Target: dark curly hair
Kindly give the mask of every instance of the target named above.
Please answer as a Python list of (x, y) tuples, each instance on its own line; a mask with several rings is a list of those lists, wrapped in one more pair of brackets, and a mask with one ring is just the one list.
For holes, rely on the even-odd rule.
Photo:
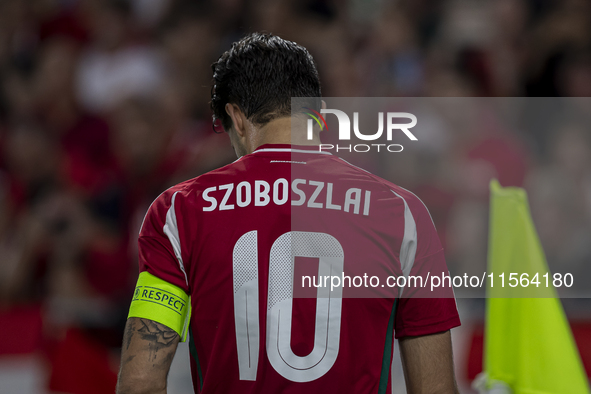
[(253, 33), (234, 43), (212, 66), (214, 83), (211, 96), (211, 106), (214, 123), (220, 119), (225, 130), (229, 130), (233, 122), (225, 110), (225, 104), (230, 103), (238, 105), (248, 119), (256, 125), (261, 126), (276, 118), (291, 116), (291, 97), (310, 97), (310, 100), (305, 100), (305, 105), (319, 110), (321, 91), (318, 73), (312, 57), (304, 47), (271, 34)]

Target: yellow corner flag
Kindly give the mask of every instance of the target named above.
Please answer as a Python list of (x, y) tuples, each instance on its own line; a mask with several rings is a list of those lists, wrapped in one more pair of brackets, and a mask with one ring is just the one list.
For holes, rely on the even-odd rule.
[[(589, 394), (589, 384), (567, 320), (553, 285), (553, 275), (549, 271), (537, 234), (530, 216), (526, 192), (519, 188), (503, 188), (495, 179), (490, 183), (491, 201), (488, 265), (488, 274), (493, 273), (494, 283), (488, 282), (485, 339), (484, 371), (473, 384), (482, 393), (547, 394)], [(504, 273), (504, 282), (500, 280)]]

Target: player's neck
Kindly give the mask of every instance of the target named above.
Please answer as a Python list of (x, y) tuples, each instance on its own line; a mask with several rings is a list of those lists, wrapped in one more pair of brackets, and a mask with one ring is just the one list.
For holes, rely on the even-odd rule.
[(279, 144), (302, 145), (319, 145), (320, 141), (318, 133), (314, 133), (313, 140), (307, 140), (305, 129), (298, 123), (292, 122), (292, 117), (285, 117), (283, 118), (275, 119), (257, 130), (257, 138), (253, 138), (251, 146), (252, 150), (250, 153), (259, 147), (266, 144)]

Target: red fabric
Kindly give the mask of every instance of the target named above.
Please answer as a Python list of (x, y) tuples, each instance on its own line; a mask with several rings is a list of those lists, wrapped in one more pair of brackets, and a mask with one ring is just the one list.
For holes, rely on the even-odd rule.
[(115, 392), (117, 376), (110, 366), (109, 351), (85, 336), (82, 332), (76, 329), (69, 329), (63, 341), (57, 345), (52, 362), (52, 369), (49, 384), (50, 390), (72, 394), (106, 394)]
[[(264, 145), (260, 150), (229, 165), (168, 189), (151, 206), (144, 221), (139, 239), (139, 271), (146, 271), (185, 290), (192, 298), (192, 332), (201, 371), (204, 379), (202, 392), (281, 392), (289, 388), (294, 392), (376, 392), (379, 384), (388, 326), (395, 298), (375, 297), (377, 290), (346, 288), (342, 302), (339, 352), (329, 370), (320, 376), (295, 386), (272, 366), (265, 349), (270, 252), (277, 239), (288, 232), (322, 233), (338, 241), (342, 248), (344, 257), (344, 274), (349, 276), (378, 275), (384, 280), (387, 275), (401, 276), (401, 246), (405, 230), (407, 205), (416, 226), (417, 239), (415, 261), (411, 275), (432, 269), (447, 270), (441, 245), (426, 207), (412, 193), (350, 165), (338, 158), (316, 152), (302, 153), (289, 151), (290, 146)], [(248, 245), (257, 249), (259, 318), (259, 354), (256, 381), (240, 380), (236, 337), (233, 275), (243, 275), (239, 268), (233, 269), (234, 248), (240, 238), (251, 231), (257, 231), (257, 241)], [(454, 299), (402, 298), (399, 304), (395, 322), (395, 336), (424, 335), (447, 330), (460, 324)], [(316, 323), (315, 302), (295, 301), (292, 310), (291, 346), (298, 355), (309, 353)], [(300, 184), (299, 190), (306, 194), (307, 204), (291, 205), (300, 198), (293, 190), (292, 178), (323, 182), (324, 190), (317, 193), (316, 202), (327, 204), (329, 182), (332, 188), (332, 204), (340, 204), (342, 209), (316, 209), (308, 206), (318, 189), (311, 183)], [(239, 182), (249, 182), (251, 203), (238, 207), (236, 192)], [(256, 205), (256, 180), (269, 184), (269, 202)], [(359, 189), (358, 197), (370, 200), (366, 216), (364, 203), (345, 206), (346, 192)], [(193, 361), (193, 379), (196, 392), (201, 392), (198, 374)], [(277, 186), (277, 200), (273, 197), (276, 180), (286, 179), (287, 189)], [(216, 198), (216, 209), (209, 210), (212, 198)], [(282, 203), (277, 203), (281, 196), (288, 196)]]
[(467, 359), (467, 372), (466, 376), (470, 382), (474, 380), (479, 373), (483, 371), (484, 343), (484, 326), (481, 324), (475, 326), (470, 339), (469, 353)]
[(41, 311), (39, 306), (36, 305), (32, 306), (16, 307), (4, 312), (0, 312), (0, 338), (3, 338), (0, 342), (0, 355), (12, 355), (32, 353), (39, 349), (41, 344), (42, 332), (42, 324)]

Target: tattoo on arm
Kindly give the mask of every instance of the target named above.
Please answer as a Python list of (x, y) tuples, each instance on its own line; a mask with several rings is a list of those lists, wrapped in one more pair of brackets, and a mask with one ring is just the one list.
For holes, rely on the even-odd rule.
[(158, 356), (158, 352), (162, 350), (166, 350), (166, 357), (161, 361), (171, 361), (174, 356), (174, 352), (167, 351), (172, 345), (177, 346), (179, 337), (175, 331), (166, 326), (148, 319), (140, 319), (141, 328), (135, 332), (142, 340), (149, 342), (148, 347), (150, 351), (150, 361), (156, 362)]
[[(128, 392), (123, 389), (133, 382), (133, 385), (144, 384), (154, 387), (162, 387), (165, 391), (167, 375), (179, 341), (179, 335), (169, 327), (151, 320), (142, 318), (129, 318), (126, 324), (122, 347), (121, 369), (119, 379), (118, 393)], [(140, 382), (136, 380), (141, 376)]]
[[(152, 362), (154, 367), (158, 363), (171, 361), (174, 356), (174, 352), (178, 343), (179, 337), (175, 331), (164, 325), (148, 319), (140, 318), (130, 318), (126, 325), (123, 343), (123, 348), (124, 362), (130, 361), (137, 355), (137, 351), (130, 351), (130, 346), (135, 343), (136, 347), (140, 350), (148, 351), (148, 360)], [(164, 353), (164, 357), (158, 357)]]
[(158, 344), (158, 346), (165, 347), (170, 346), (178, 335), (175, 331), (159, 323), (146, 319), (139, 319), (142, 326), (138, 331), (141, 338), (145, 340), (154, 342)]

